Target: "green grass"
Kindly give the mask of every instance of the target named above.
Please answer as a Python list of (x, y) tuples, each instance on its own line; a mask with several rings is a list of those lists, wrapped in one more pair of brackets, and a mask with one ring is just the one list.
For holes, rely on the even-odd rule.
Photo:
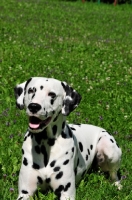
[[(131, 185), (132, 181), (132, 119), (132, 42), (132, 9), (131, 5), (116, 6), (93, 3), (82, 3), (81, 1), (73, 2), (46, 0), (1, 0), (0, 12), (1, 20), (1, 27), (0, 36), (1, 40), (0, 57), (0, 156), (0, 199), (5, 200), (13, 200), (17, 198), (17, 187), (18, 177), (21, 161), (21, 148), (24, 135), (27, 128), (27, 119), (25, 113), (16, 109), (13, 89), (15, 85), (24, 81), (33, 76), (53, 77), (67, 82), (75, 88), (82, 96), (82, 101), (78, 108), (68, 117), (68, 122), (88, 123), (103, 127), (113, 134), (123, 151), (121, 167), (120, 169), (122, 180), (123, 189), (119, 192), (101, 172), (94, 174), (87, 175), (78, 186), (76, 200), (110, 200), (132, 200), (132, 189)], [(39, 193), (39, 199), (54, 200), (54, 193), (50, 191), (46, 194)]]

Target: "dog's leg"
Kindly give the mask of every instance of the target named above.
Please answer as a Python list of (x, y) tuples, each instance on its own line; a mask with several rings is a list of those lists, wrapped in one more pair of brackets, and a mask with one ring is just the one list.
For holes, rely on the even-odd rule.
[(110, 175), (111, 180), (115, 182), (115, 184), (118, 188), (120, 190), (122, 186), (120, 185), (120, 181), (118, 177), (117, 172), (120, 166), (121, 156), (122, 153), (120, 148), (117, 146), (116, 142), (112, 136), (108, 135), (105, 135), (101, 137), (97, 145), (97, 152), (96, 156), (98, 163), (98, 164), (103, 171), (108, 171)]
[(31, 167), (29, 168), (25, 167), (27, 166), (22, 165), (19, 176), (19, 195), (17, 199), (18, 200), (29, 200), (31, 196), (33, 196), (37, 189), (37, 185), (39, 182), (39, 178), (37, 170), (32, 169)]
[[(71, 169), (73, 168), (70, 164), (68, 168), (64, 166), (64, 168), (62, 168), (63, 173), (63, 177), (59, 180), (60, 179), (56, 180), (55, 179), (53, 176), (53, 181), (52, 181), (50, 186), (51, 186), (54, 192), (58, 198), (60, 200), (75, 200), (75, 191), (76, 193), (75, 184), (75, 175), (74, 170)], [(62, 173), (61, 171), (60, 174)]]

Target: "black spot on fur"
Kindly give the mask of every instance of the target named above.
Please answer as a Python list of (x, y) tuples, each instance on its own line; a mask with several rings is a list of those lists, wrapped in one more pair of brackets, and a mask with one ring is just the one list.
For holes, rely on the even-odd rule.
[(22, 154), (24, 154), (24, 150), (22, 148)]
[(35, 96), (35, 95), (34, 93), (32, 96), (32, 100)]
[(71, 185), (70, 181), (69, 184), (68, 182), (64, 189), (65, 192), (68, 190)]
[(93, 149), (93, 145), (90, 145), (90, 149), (92, 150)]
[(28, 137), (32, 136), (31, 135), (31, 132), (29, 132), (27, 136)]
[(43, 184), (43, 181), (41, 177), (39, 176), (37, 177), (38, 181), (39, 184)]
[(69, 159), (68, 159), (64, 161), (63, 164), (64, 165), (68, 164), (69, 163)]
[(61, 171), (56, 175), (56, 179), (60, 179), (63, 175), (63, 172)]
[(35, 149), (36, 153), (40, 154), (41, 152), (40, 148), (37, 144), (35, 147)]
[(53, 146), (55, 143), (55, 139), (53, 138), (48, 139), (48, 142), (47, 142), (49, 146)]
[(74, 147), (72, 147), (72, 152), (74, 152)]
[(26, 135), (24, 138), (24, 141), (26, 141), (27, 137)]
[(88, 150), (88, 155), (90, 155), (90, 150), (88, 148), (87, 152)]
[(75, 128), (71, 127), (69, 127), (73, 130), (77, 130)]
[(60, 185), (55, 191), (54, 193), (59, 197), (61, 196), (61, 192), (64, 190), (64, 186), (62, 185)]
[(24, 190), (20, 191), (24, 194), (28, 194), (28, 191)]
[(43, 88), (43, 86), (40, 86), (41, 91)]
[(56, 160), (53, 160), (50, 164), (51, 167), (54, 167), (56, 162)]
[(86, 155), (86, 162), (88, 159), (88, 155)]
[(111, 139), (109, 140), (113, 143), (115, 142)]
[(28, 162), (26, 158), (24, 156), (23, 163), (26, 167), (28, 164)]
[(119, 146), (116, 142), (116, 144), (119, 149)]
[(66, 126), (68, 127), (68, 131), (70, 137), (72, 138), (72, 132), (70, 128), (69, 127), (70, 126)]
[(53, 134), (56, 135), (57, 131), (57, 126), (55, 124), (52, 129), (53, 130)]
[(79, 142), (79, 148), (82, 153), (83, 151), (83, 146), (81, 142)]
[(77, 172), (77, 168), (76, 167), (74, 171), (75, 175), (76, 177)]
[(77, 167), (79, 164), (79, 157), (77, 161)]
[(64, 153), (67, 154), (68, 154), (68, 152)]
[(28, 89), (28, 94), (32, 94), (33, 93), (33, 89), (31, 88)]
[(33, 87), (34, 92), (36, 92), (37, 91), (35, 87)]
[(45, 181), (47, 182), (45, 183), (50, 183), (51, 181), (50, 177), (49, 179), (48, 177)]
[(55, 114), (55, 111), (53, 109), (52, 113)]
[(35, 139), (38, 144), (41, 144), (41, 142), (44, 138), (45, 141), (47, 138), (47, 134), (46, 130), (44, 130), (40, 133), (38, 133), (35, 135)]
[(16, 100), (22, 93), (23, 92), (23, 88), (19, 87), (15, 87), (14, 89), (15, 95)]
[(24, 198), (22, 197), (21, 197), (17, 200), (22, 200)]
[(100, 141), (102, 137), (101, 136), (98, 140), (98, 143)]
[(62, 129), (64, 129), (65, 125), (65, 120), (62, 124)]
[(52, 100), (50, 102), (52, 106), (54, 103), (54, 99), (50, 99)]
[(57, 120), (58, 116), (58, 115), (54, 118), (53, 122), (55, 122)]
[(104, 129), (102, 132), (106, 132)]
[(31, 77), (30, 79), (28, 79), (25, 85), (24, 91), (25, 89), (26, 91), (27, 86), (32, 79)]
[(48, 162), (48, 158), (45, 146), (43, 144), (41, 147), (41, 151), (44, 156), (44, 164), (46, 168)]
[(61, 133), (62, 138), (66, 139), (67, 137), (67, 136), (64, 132), (63, 130)]
[(32, 167), (35, 169), (39, 169), (40, 167), (37, 163), (33, 163)]
[(58, 166), (53, 169), (55, 173), (56, 172), (60, 170), (60, 167)]
[(85, 175), (86, 171), (86, 170), (82, 173), (82, 177)]

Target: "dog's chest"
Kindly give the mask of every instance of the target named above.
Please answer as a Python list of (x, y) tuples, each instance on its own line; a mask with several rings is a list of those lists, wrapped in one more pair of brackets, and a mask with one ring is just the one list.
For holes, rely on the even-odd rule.
[[(40, 171), (47, 171), (52, 173), (52, 162), (55, 161), (57, 166), (62, 166), (69, 162), (69, 160), (74, 159), (75, 150), (75, 146), (73, 138), (70, 137), (68, 138), (67, 139), (62, 137), (62, 135), (60, 135), (57, 139), (55, 138), (44, 138), (46, 137), (38, 134), (34, 135), (30, 134), (32, 133), (27, 132), (24, 140), (22, 149), (23, 155), (23, 161), (24, 161), (25, 158), (28, 164), (28, 166), (29, 166)], [(24, 162), (22, 163), (25, 164), (26, 162)]]

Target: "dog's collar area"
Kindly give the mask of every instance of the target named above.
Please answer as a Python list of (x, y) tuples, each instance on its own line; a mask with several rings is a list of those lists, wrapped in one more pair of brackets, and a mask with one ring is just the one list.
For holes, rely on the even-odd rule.
[(39, 129), (41, 126), (41, 128), (48, 125), (50, 122), (52, 118), (50, 117), (49, 117), (44, 120), (42, 120), (37, 117), (33, 116), (29, 116), (29, 127), (32, 129)]

